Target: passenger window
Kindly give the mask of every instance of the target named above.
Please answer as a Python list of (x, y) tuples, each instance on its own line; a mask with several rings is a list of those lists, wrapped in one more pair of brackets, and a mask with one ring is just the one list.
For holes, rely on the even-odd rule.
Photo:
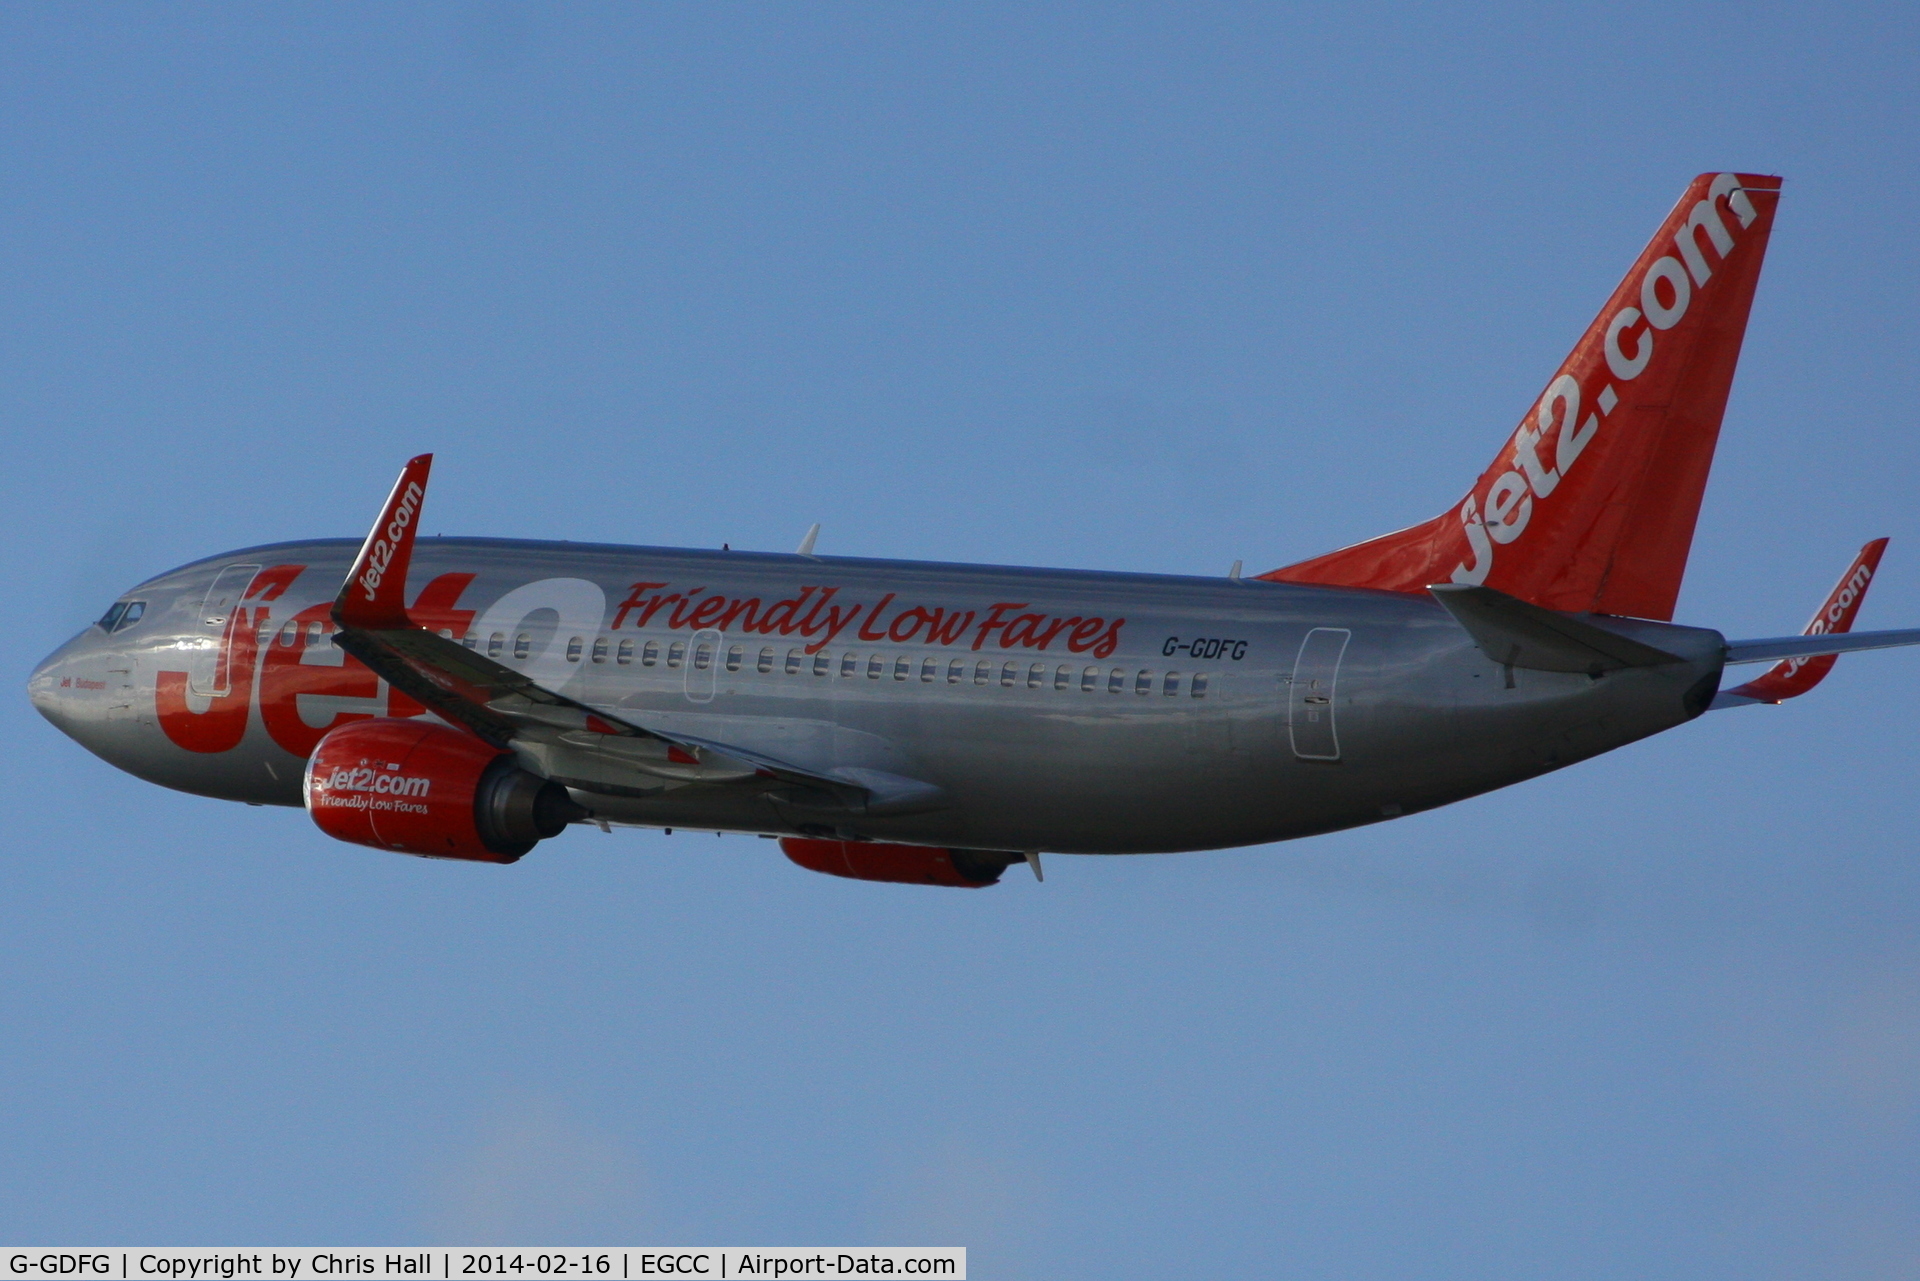
[(726, 661), (726, 671), (735, 672), (739, 671), (743, 663), (743, 649), (738, 646), (732, 646), (727, 650)]
[(681, 641), (674, 641), (669, 646), (666, 659), (666, 666), (671, 669), (681, 668), (686, 652), (686, 643)]
[(594, 663), (604, 663), (607, 659), (610, 646), (607, 637), (597, 637), (593, 645), (591, 658)]
[(947, 674), (947, 682), (953, 684), (960, 683), (964, 677), (966, 664), (964, 660), (954, 659), (949, 664)]
[(1065, 690), (1070, 687), (1072, 680), (1072, 668), (1068, 665), (1061, 665), (1056, 670), (1054, 680), (1054, 689), (1059, 690)]
[[(497, 658), (502, 652), (505, 640), (504, 633), (496, 632), (491, 634), (488, 641), (487, 656), (491, 658)], [(311, 626), (309, 634), (309, 645), (317, 644), (319, 636), (319, 624), (315, 623)]]
[(937, 678), (938, 660), (932, 657), (927, 657), (922, 661), (920, 678), (923, 683), (931, 683)]
[(1004, 687), (1013, 687), (1018, 681), (1018, 666), (1016, 662), (1008, 661), (1003, 664), (999, 683)]
[(1144, 696), (1151, 693), (1153, 686), (1153, 672), (1144, 669), (1139, 671), (1135, 683), (1135, 694)]
[(791, 675), (800, 673), (804, 656), (802, 650), (795, 648), (788, 651), (785, 660), (785, 672)]
[(574, 636), (569, 639), (566, 649), (566, 659), (570, 662), (579, 662), (584, 649), (584, 641), (582, 637)]
[(299, 634), (299, 626), (295, 620), (289, 619), (283, 626), (276, 641), (283, 646), (293, 646)]
[(895, 660), (893, 671), (893, 679), (897, 681), (906, 681), (911, 674), (912, 661), (908, 656), (902, 655)]
[(1209, 678), (1207, 674), (1195, 674), (1191, 680), (1189, 689), (1191, 697), (1196, 698), (1205, 697), (1208, 688)]
[(648, 667), (654, 666), (658, 662), (660, 650), (656, 641), (648, 640), (644, 645), (642, 652), (642, 665)]
[(1171, 671), (1165, 674), (1163, 686), (1163, 693), (1167, 696), (1176, 696), (1179, 692), (1181, 677), (1179, 672)]
[(1027, 686), (1032, 689), (1038, 689), (1044, 686), (1046, 678), (1046, 665), (1042, 663), (1035, 663), (1029, 669), (1027, 679)]
[(831, 657), (829, 652), (822, 651), (815, 655), (813, 666), (813, 674), (817, 677), (824, 677), (830, 673), (831, 665)]
[(473, 650), (477, 648), (477, 638), (473, 633), (469, 633), (463, 637), (461, 642), (466, 649)]
[(851, 678), (856, 674), (858, 666), (858, 659), (856, 654), (850, 651), (844, 655), (840, 667), (840, 676), (844, 678)]
[(117, 602), (99, 619), (97, 625), (107, 632), (111, 632), (115, 627), (127, 609), (127, 604)]
[(619, 643), (616, 658), (617, 663), (621, 665), (631, 665), (634, 653), (634, 643), (632, 639), (622, 639)]
[(707, 670), (711, 665), (713, 658), (713, 649), (709, 644), (702, 642), (695, 647), (693, 666), (695, 670)]
[(772, 673), (775, 659), (775, 651), (770, 647), (765, 647), (759, 654), (757, 662), (757, 671), (763, 674)]
[(1116, 667), (1111, 671), (1108, 682), (1108, 689), (1110, 693), (1120, 693), (1124, 691), (1126, 674), (1123, 669)]
[(885, 660), (883, 656), (877, 653), (869, 657), (867, 674), (869, 679), (877, 679), (882, 675), (885, 665)]
[(992, 666), (990, 662), (983, 660), (976, 663), (973, 678), (975, 684), (983, 686), (988, 684), (991, 676)]
[(523, 632), (516, 635), (513, 647), (513, 655), (516, 660), (523, 660), (529, 656), (531, 647), (531, 635)]
[(1097, 689), (1100, 676), (1100, 667), (1090, 666), (1085, 668), (1082, 674), (1080, 687), (1083, 692), (1092, 692)]

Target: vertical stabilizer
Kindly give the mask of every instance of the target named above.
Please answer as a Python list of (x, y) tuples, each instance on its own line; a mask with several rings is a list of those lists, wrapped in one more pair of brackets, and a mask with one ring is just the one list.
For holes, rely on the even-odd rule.
[(1428, 522), (1259, 576), (1269, 580), (1416, 592), (1438, 583), (1483, 585), (1548, 608), (1671, 620), (1779, 195), (1778, 177), (1723, 173), (1697, 176), (1499, 455), (1458, 505)]

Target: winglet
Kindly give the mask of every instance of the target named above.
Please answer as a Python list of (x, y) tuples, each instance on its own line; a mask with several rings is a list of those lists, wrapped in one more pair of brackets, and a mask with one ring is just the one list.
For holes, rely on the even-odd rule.
[[(1774, 704), (1809, 692), (1825, 678), (1837, 660), (1836, 654), (1787, 658), (1753, 681), (1718, 694), (1713, 705), (1721, 707), (1757, 702)], [(1849, 632), (1889, 539), (1882, 537), (1865, 545), (1807, 626), (1803, 635), (1841, 634)]]
[(408, 567), (423, 504), (432, 455), (423, 454), (408, 460), (361, 550), (333, 608), (333, 619), (343, 627), (376, 630), (402, 629), (412, 626), (403, 603)]

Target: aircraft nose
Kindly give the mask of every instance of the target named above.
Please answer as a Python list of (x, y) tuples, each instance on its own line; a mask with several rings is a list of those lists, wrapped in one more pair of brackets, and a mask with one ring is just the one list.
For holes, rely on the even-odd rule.
[(83, 633), (60, 647), (35, 667), (28, 680), (28, 699), (40, 713), (63, 732), (72, 733), (72, 716), (75, 700), (73, 671), (77, 660), (86, 650), (88, 637)]

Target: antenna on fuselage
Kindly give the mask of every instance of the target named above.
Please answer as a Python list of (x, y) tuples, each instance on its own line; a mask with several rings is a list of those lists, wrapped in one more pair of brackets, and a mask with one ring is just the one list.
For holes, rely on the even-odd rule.
[(1237, 558), (1233, 563), (1227, 576), (1232, 581), (1241, 581), (1243, 561)]
[(1043, 882), (1044, 878), (1039, 851), (1026, 851), (1022, 856), (1031, 869), (1037, 881)]
[(796, 555), (811, 557), (822, 525), (818, 522), (814, 522), (809, 528), (796, 549)]

